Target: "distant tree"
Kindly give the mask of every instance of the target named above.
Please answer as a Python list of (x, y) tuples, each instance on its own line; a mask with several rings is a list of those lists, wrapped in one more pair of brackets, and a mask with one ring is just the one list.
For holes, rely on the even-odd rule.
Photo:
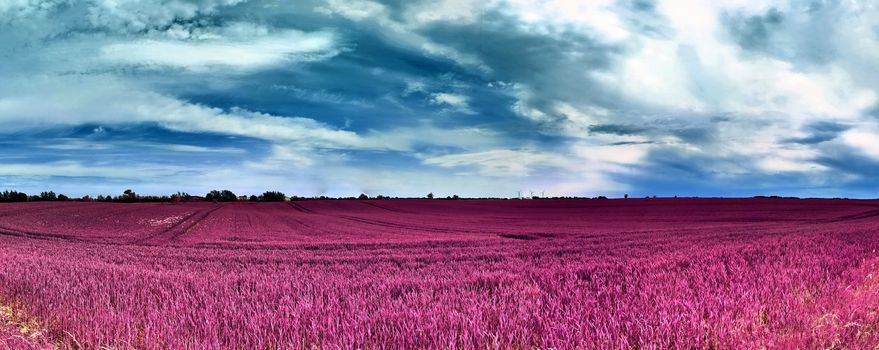
[(57, 200), (60, 201), (65, 201), (69, 200), (69, 197), (63, 194), (59, 194), (57, 197)]
[(185, 192), (176, 192), (178, 193), (172, 195), (171, 198), (172, 200), (187, 201), (192, 200), (193, 196)]
[(255, 202), (259, 200), (259, 199), (256, 195), (252, 195), (249, 197), (249, 201)]
[(228, 190), (224, 190), (220, 191), (218, 190), (214, 190), (205, 195), (205, 200), (225, 202), (230, 201), (235, 201), (239, 198), (234, 193)]
[(426, 199), (432, 199), (434, 198), (434, 194), (431, 192), (432, 193), (428, 193), (426, 197), (428, 198)]
[(262, 194), (260, 200), (268, 202), (285, 201), (286, 197), (284, 193), (277, 191), (267, 191)]
[(212, 201), (219, 201), (220, 191), (216, 190), (212, 190), (204, 196), (205, 200)]
[(138, 197), (136, 193), (132, 190), (130, 189), (126, 189), (123, 193), (123, 195), (119, 198), (121, 201), (128, 202), (132, 202), (136, 201)]
[(360, 200), (365, 200), (369, 199), (369, 196), (364, 193), (363, 193), (357, 198)]
[(461, 198), (456, 194), (452, 196), (453, 201), (454, 200), (457, 200)]
[(624, 197), (626, 199), (630, 196), (627, 194), (625, 194)]
[(39, 200), (44, 201), (54, 201), (58, 199), (56, 195), (53, 191), (44, 192), (46, 191), (42, 192), (41, 192), (39, 196)]

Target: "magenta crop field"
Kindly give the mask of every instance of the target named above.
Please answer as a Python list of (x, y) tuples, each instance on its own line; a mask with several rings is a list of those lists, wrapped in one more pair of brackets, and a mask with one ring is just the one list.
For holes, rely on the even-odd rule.
[(879, 202), (836, 200), (727, 199), (632, 199), (618, 200), (444, 201), (437, 200), (307, 201), (284, 203), (192, 203), (170, 204), (40, 203), (0, 205), (0, 348), (165, 349), (378, 349), (421, 348), (462, 349), (549, 349), (875, 348), (879, 339)]

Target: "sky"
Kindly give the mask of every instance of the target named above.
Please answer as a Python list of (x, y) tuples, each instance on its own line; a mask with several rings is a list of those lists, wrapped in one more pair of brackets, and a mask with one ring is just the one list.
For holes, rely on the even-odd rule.
[(378, 194), (401, 196), (447, 195), (516, 197), (518, 193), (552, 196), (728, 196), (879, 197), (879, 5), (872, 1), (628, 0), (438, 0), (434, 1), (300, 0), (0, 0), (0, 188), (34, 192), (50, 189), (71, 195), (119, 194), (128, 187), (142, 194), (200, 193), (225, 188), (244, 195), (273, 189), (300, 196)]

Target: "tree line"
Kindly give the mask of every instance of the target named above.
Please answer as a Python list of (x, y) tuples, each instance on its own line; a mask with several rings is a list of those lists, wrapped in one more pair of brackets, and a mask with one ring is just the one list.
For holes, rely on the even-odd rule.
[(46, 191), (42, 192), (38, 195), (29, 195), (23, 192), (6, 190), (0, 193), (0, 202), (16, 202), (39, 201), (65, 201), (70, 199), (69, 197), (63, 194), (57, 194), (52, 191)]
[[(23, 192), (8, 190), (0, 192), (0, 202), (26, 202), (49, 201), (67, 201), (71, 200), (80, 201), (115, 202), (127, 203), (142, 202), (175, 202), (198, 201), (227, 202), (238, 201), (261, 202), (276, 202), (289, 200), (293, 201), (300, 200), (369, 200), (402, 199), (402, 198), (382, 195), (370, 196), (364, 193), (358, 196), (342, 197), (317, 196), (313, 197), (288, 196), (284, 193), (279, 191), (266, 191), (259, 195), (240, 196), (229, 190), (213, 190), (202, 196), (195, 196), (185, 192), (179, 192), (169, 195), (141, 195), (130, 189), (126, 189), (121, 195), (100, 195), (96, 197), (86, 196), (79, 198), (71, 198), (63, 194), (57, 194), (52, 191), (45, 191), (37, 195), (29, 195)], [(443, 200), (488, 199), (506, 200), (510, 198), (465, 198), (454, 195), (443, 197), (435, 197), (433, 193), (429, 193), (422, 198)], [(548, 197), (542, 198), (536, 196), (530, 199), (590, 199), (578, 197)], [(608, 199), (602, 195), (591, 199)], [(412, 197), (405, 197), (405, 199), (415, 199)]]
[(283, 192), (275, 191), (267, 191), (259, 195), (243, 196), (239, 196), (228, 190), (214, 190), (201, 197), (191, 195), (185, 192), (178, 192), (174, 194), (157, 196), (155, 195), (141, 195), (130, 189), (126, 189), (121, 195), (98, 195), (97, 197), (85, 196), (78, 198), (71, 198), (63, 194), (57, 194), (53, 191), (48, 191), (42, 192), (38, 195), (29, 195), (26, 193), (13, 190), (6, 190), (0, 193), (0, 202), (27, 202), (50, 201), (68, 201), (72, 200), (79, 201), (118, 202), (124, 203), (145, 202), (174, 202), (197, 201), (211, 201), (222, 202), (237, 201), (270, 202), (283, 201), (287, 200), (287, 196)]

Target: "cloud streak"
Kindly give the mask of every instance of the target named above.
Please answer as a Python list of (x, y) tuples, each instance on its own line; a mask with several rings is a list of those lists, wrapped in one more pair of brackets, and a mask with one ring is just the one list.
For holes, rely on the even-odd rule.
[(257, 69), (282, 64), (288, 64), (327, 59), (338, 53), (332, 34), (327, 32), (309, 33), (298, 31), (285, 31), (275, 34), (241, 40), (217, 38), (198, 40), (158, 40), (154, 39), (110, 44), (101, 49), (101, 58), (112, 64), (119, 64), (160, 68), (167, 67), (187, 69), (199, 72), (209, 71), (220, 74), (229, 69)]

